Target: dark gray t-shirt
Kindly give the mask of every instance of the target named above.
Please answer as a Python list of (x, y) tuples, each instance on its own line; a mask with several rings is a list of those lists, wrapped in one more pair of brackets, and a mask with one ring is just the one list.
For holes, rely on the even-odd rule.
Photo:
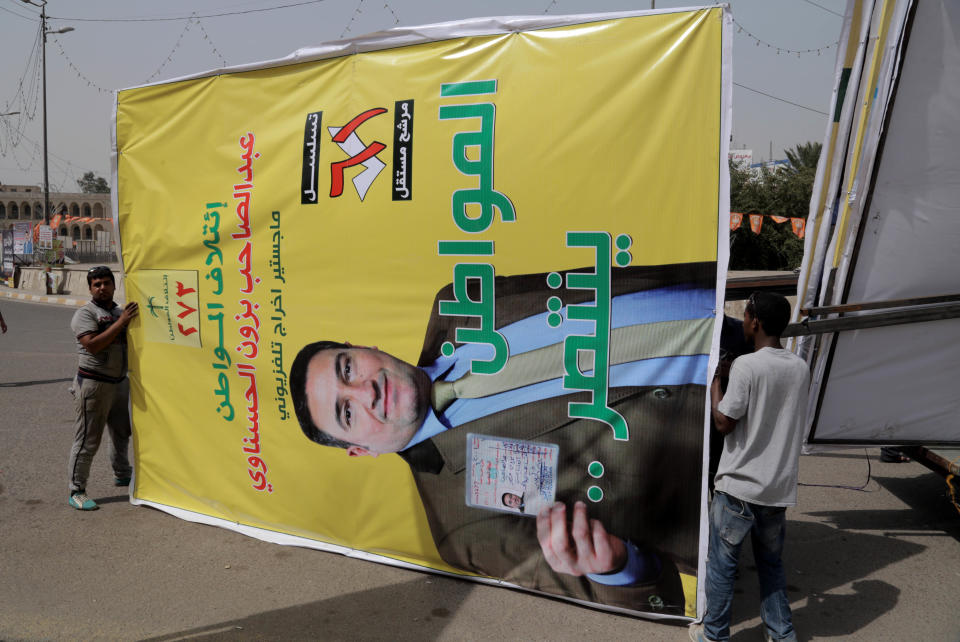
[(80, 337), (89, 334), (98, 334), (104, 331), (121, 316), (122, 308), (114, 303), (112, 309), (108, 311), (91, 301), (76, 311), (71, 322), (71, 328), (76, 338), (79, 357), (79, 367), (84, 370), (99, 374), (107, 377), (120, 378), (127, 374), (127, 357), (126, 331), (125, 328), (109, 346), (95, 355), (88, 352), (79, 341)]
[(808, 366), (801, 358), (786, 349), (763, 348), (756, 352), (738, 357), (732, 364), (727, 391), (717, 408), (722, 414), (739, 421), (733, 431), (725, 436), (724, 447), (716, 477), (715, 488), (739, 499), (766, 506), (790, 506), (796, 504), (798, 463), (805, 424), (805, 415), (809, 376)]

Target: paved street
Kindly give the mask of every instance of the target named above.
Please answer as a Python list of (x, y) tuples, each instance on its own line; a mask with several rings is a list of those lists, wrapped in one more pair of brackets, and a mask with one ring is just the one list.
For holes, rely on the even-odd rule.
[[(609, 614), (529, 594), (349, 559), (338, 555), (265, 543), (220, 529), (185, 522), (149, 508), (134, 508), (113, 485), (105, 449), (96, 457), (88, 491), (102, 509), (84, 514), (67, 507), (66, 465), (75, 416), (68, 384), (77, 363), (69, 323), (73, 308), (0, 299), (0, 308), (10, 329), (0, 341), (0, 639), (121, 639), (528, 640), (687, 640), (684, 628)], [(960, 584), (960, 513), (950, 504), (943, 479), (915, 463), (879, 463), (878, 448), (804, 457), (801, 461), (801, 482), (824, 485), (801, 487), (799, 507), (790, 510), (785, 561), (799, 639), (902, 640), (960, 640), (957, 588)], [(762, 640), (754, 566), (748, 550), (743, 560), (735, 605), (734, 641)], [(873, 475), (864, 492), (829, 486), (862, 486), (870, 466)]]

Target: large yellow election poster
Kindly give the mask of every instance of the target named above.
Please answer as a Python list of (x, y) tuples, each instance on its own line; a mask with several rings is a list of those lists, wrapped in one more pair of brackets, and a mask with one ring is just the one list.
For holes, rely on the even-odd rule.
[(694, 10), (556, 17), (487, 19), (395, 30), (298, 52), (287, 59), (119, 91), (116, 106), (116, 205), (129, 298), (143, 310), (130, 327), (132, 404), (136, 465), (133, 501), (268, 539), (497, 582), (626, 612), (686, 618), (697, 614), (697, 579), (703, 567), (703, 452), (709, 371), (716, 343), (717, 280), (725, 269), (729, 15), (718, 7)]

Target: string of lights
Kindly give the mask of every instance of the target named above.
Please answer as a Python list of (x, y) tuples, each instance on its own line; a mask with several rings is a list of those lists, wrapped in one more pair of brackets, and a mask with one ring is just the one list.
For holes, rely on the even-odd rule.
[(91, 80), (77, 67), (67, 54), (60, 42), (58, 38), (51, 38), (52, 42), (56, 45), (60, 53), (66, 61), (68, 65), (80, 79), (86, 83), (90, 87), (95, 89), (102, 94), (110, 93), (110, 91)]
[(52, 19), (79, 22), (147, 22), (176, 21), (188, 19), (192, 17), (207, 18), (230, 16), (272, 11), (326, 2), (328, 0), (304, 0), (304, 1), (262, 8), (197, 15), (195, 12), (188, 16), (138, 18), (96, 18), (74, 17), (48, 16), (48, 19)]
[(341, 39), (345, 37), (346, 33), (351, 31), (350, 27), (356, 19), (358, 15), (362, 13), (361, 8), (365, 0), (359, 0), (359, 1), (355, 9), (343, 31), (341, 32), (340, 37)]
[[(209, 46), (212, 52), (221, 62), (223, 66), (227, 66), (227, 62), (196, 15), (185, 19), (185, 23), (170, 51), (163, 59), (155, 71), (142, 82), (148, 83), (161, 75), (163, 71), (173, 60), (182, 43), (184, 37), (191, 29), (194, 24), (200, 28), (203, 38)], [(57, 38), (52, 38), (63, 58), (78, 77), (82, 81), (102, 94), (111, 94), (112, 90), (105, 88), (92, 80), (82, 72), (70, 57)]]
[(385, 2), (384, 7), (386, 9), (390, 11), (390, 12), (393, 16), (395, 25), (400, 23), (400, 20), (398, 15), (394, 10), (389, 4)]
[[(13, 147), (10, 154), (0, 154), (5, 157), (12, 157), (20, 170), (25, 172), (29, 171), (42, 162), (42, 145), (32, 138), (21, 132), (20, 137), (27, 142), (29, 146), (20, 145)], [(92, 171), (96, 174), (94, 170), (80, 166), (50, 151), (48, 155), (51, 168), (60, 174), (59, 180), (51, 175), (51, 187), (57, 187), (56, 191), (62, 191), (65, 183), (73, 176), (79, 175), (83, 172)], [(18, 149), (29, 154), (28, 165), (24, 167), (17, 153)], [(4, 119), (0, 119), (1, 125)]]
[(815, 52), (818, 56), (824, 52), (839, 45), (839, 40), (835, 42), (815, 48), (803, 49), (793, 49), (786, 47), (778, 46), (761, 39), (749, 31), (734, 18), (733, 22), (738, 28), (737, 33), (742, 33), (754, 41), (756, 46), (765, 45), (766, 48), (776, 50), (777, 55), (782, 53), (787, 54), (796, 54), (798, 58), (804, 54), (811, 54)]
[(204, 40), (209, 44), (212, 51), (222, 62), (222, 66), (226, 67), (228, 65), (227, 61), (214, 44), (211, 37), (203, 26), (198, 16), (194, 16), (193, 20), (200, 29), (203, 35)]
[(193, 22), (192, 18), (185, 21), (184, 27), (178, 36), (172, 48), (165, 58), (151, 75), (147, 77), (146, 82), (149, 82), (155, 78), (157, 78), (166, 66), (171, 62), (174, 55), (177, 51), (184, 36), (190, 29)]

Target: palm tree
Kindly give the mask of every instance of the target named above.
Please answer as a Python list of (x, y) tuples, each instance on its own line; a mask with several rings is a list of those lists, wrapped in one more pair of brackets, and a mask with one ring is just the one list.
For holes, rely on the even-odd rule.
[(789, 169), (794, 172), (800, 172), (806, 169), (815, 170), (821, 153), (822, 144), (818, 142), (809, 142), (798, 144), (791, 150), (784, 150), (790, 166)]

